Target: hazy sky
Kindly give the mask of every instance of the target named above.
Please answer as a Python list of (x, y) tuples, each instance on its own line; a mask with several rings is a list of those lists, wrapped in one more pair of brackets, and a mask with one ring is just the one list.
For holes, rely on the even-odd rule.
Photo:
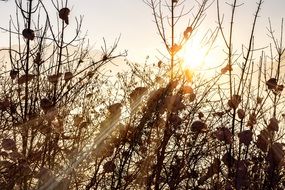
[[(130, 59), (143, 60), (148, 55), (159, 55), (156, 49), (163, 48), (160, 40), (158, 37), (150, 9), (144, 4), (142, 0), (69, 0), (69, 6), (72, 7), (71, 17), (80, 15), (84, 15), (83, 31), (88, 31), (88, 37), (90, 40), (91, 44), (95, 44), (95, 48), (99, 48), (104, 36), (110, 43), (121, 34), (121, 40), (118, 48), (122, 50), (126, 49), (129, 50)], [(270, 17), (275, 28), (277, 31), (280, 27), (281, 18), (285, 17), (285, 13), (284, 9), (285, 5), (285, 0), (264, 0), (257, 31), (260, 38), (260, 42), (264, 42), (267, 33), (266, 28), (268, 25), (268, 17)], [(237, 39), (241, 39), (245, 40), (245, 34), (247, 34), (251, 23), (257, 0), (239, 0), (237, 1), (245, 4), (237, 10), (237, 18), (236, 33)], [(0, 2), (1, 11), (0, 12), (0, 24), (3, 28), (8, 26), (9, 15), (14, 13), (14, 0), (10, 0), (7, 2)], [(215, 6), (208, 10), (208, 16), (204, 22), (205, 26), (214, 27), (216, 22), (216, 15)], [(4, 46), (7, 42), (7, 34), (0, 32), (0, 46)], [(227, 11), (228, 7), (223, 0), (219, 0), (222, 5), (223, 3), (222, 10), (228, 17)], [(229, 23), (229, 18), (225, 18), (225, 23)], [(189, 2), (193, 2), (195, 0), (186, 0)]]

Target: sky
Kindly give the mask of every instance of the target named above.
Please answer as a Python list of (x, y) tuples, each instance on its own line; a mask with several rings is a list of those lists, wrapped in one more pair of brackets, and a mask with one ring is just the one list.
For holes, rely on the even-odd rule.
[[(94, 47), (99, 49), (102, 42), (103, 37), (111, 44), (117, 37), (121, 36), (118, 49), (121, 50), (128, 50), (130, 60), (141, 62), (148, 56), (161, 56), (156, 49), (163, 49), (163, 46), (158, 36), (150, 8), (140, 0), (69, 0), (69, 7), (71, 7), (71, 23), (75, 16), (83, 15), (84, 17), (82, 31), (86, 31), (90, 42)], [(266, 28), (268, 25), (268, 18), (271, 18), (273, 26), (276, 30), (280, 29), (281, 18), (285, 17), (285, 13), (284, 9), (285, 5), (285, 0), (264, 0), (261, 12), (257, 27), (257, 34), (261, 46), (264, 41), (268, 40)], [(237, 11), (237, 16), (235, 34), (239, 42), (245, 41), (252, 22), (254, 12), (256, 8), (256, 0), (238, 0), (239, 3), (244, 3)], [(0, 2), (0, 27), (7, 27), (10, 15), (13, 17), (15, 8), (14, 0), (10, 0), (7, 2)], [(200, 33), (205, 32), (209, 28), (215, 28), (217, 19), (215, 5), (208, 10), (208, 12)], [(228, 24), (230, 20), (228, 12), (229, 8), (223, 0), (220, 0), (222, 12), (226, 15), (225, 24)], [(7, 33), (0, 32), (0, 46), (6, 46), (8, 37)], [(194, 2), (191, 0), (187, 0), (186, 3)]]

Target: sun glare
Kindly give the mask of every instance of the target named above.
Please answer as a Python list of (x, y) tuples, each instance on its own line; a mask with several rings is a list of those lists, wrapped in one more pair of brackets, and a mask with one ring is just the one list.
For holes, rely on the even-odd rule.
[(189, 45), (185, 47), (185, 51), (184, 51), (182, 56), (183, 60), (182, 67), (185, 68), (189, 68), (193, 70), (195, 70), (199, 69), (205, 64), (206, 56), (205, 49), (204, 51), (201, 47), (197, 47), (189, 46)]
[[(201, 39), (196, 39), (198, 40), (192, 41), (189, 43), (185, 44), (181, 53), (182, 62), (181, 67), (182, 65), (182, 69), (189, 69), (193, 71), (198, 71), (200, 72), (212, 70), (214, 73), (217, 68), (215, 68), (222, 64), (222, 56), (214, 47), (210, 47), (210, 51), (209, 52), (209, 48), (206, 44), (206, 46), (201, 45)], [(215, 43), (216, 46), (220, 44), (218, 40)]]

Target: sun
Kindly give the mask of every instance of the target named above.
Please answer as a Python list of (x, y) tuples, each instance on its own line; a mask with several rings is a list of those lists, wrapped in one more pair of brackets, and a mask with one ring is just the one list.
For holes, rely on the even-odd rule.
[(197, 38), (194, 40), (189, 41), (191, 42), (186, 43), (181, 51), (180, 57), (182, 58), (182, 62), (181, 63), (182, 69), (189, 69), (193, 71), (200, 72), (205, 72), (209, 73), (209, 71), (215, 72), (219, 66), (220, 65), (221, 65), (223, 61), (223, 57), (220, 50), (221, 45), (219, 44), (223, 44), (217, 38), (214, 44), (208, 43), (203, 43), (203, 41), (201, 38)]
[(183, 61), (182, 62), (182, 68), (187, 69), (187, 68), (193, 70), (199, 70), (203, 68), (207, 62), (208, 57), (207, 56), (207, 52), (206, 48), (201, 47), (201, 45), (196, 43), (186, 43), (184, 47), (181, 56)]

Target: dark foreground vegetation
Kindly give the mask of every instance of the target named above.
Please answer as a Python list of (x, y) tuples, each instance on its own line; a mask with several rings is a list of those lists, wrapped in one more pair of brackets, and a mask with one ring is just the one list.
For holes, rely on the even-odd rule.
[[(169, 0), (145, 0), (145, 4), (152, 10), (158, 33), (165, 46), (165, 57), (153, 65), (124, 62), (130, 67), (127, 71), (108, 76), (105, 71), (114, 59), (126, 57), (126, 52), (118, 53), (116, 40), (111, 47), (104, 40), (100, 53), (92, 56), (87, 42), (81, 32), (81, 18), (71, 18), (68, 0), (47, 1), (35, 0), (15, 0), (17, 7), (17, 13), (14, 19), (10, 21), (10, 27), (1, 29), (9, 33), (10, 47), (1, 50), (9, 55), (1, 68), (0, 79), (0, 189), (59, 189), (171, 189), (240, 189), (281, 190), (285, 188), (284, 134), (284, 72), (283, 59), (284, 47), (282, 43), (283, 33), (283, 20), (281, 24), (280, 39), (276, 38), (274, 30), (269, 22), (268, 33), (272, 43), (263, 49), (255, 48), (255, 31), (263, 1), (259, 0), (251, 24), (252, 29), (248, 36), (248, 42), (238, 51), (233, 47), (235, 13), (240, 2), (236, 0), (230, 0), (231, 18), (223, 18), (219, 1), (200, 0), (196, 2), (196, 8), (188, 12), (182, 7), (189, 1)], [(221, 37), (224, 41), (225, 61), (221, 59), (221, 66), (212, 78), (202, 78), (199, 74), (180, 66), (179, 52), (187, 41), (194, 37), (204, 19), (209, 5), (217, 6), (218, 18), (218, 26), (208, 37), (207, 45), (210, 50), (216, 38)], [(176, 23), (193, 14), (184, 32), (176, 32)], [(224, 25), (224, 20), (231, 24)], [(71, 22), (75, 28), (71, 29)]]

